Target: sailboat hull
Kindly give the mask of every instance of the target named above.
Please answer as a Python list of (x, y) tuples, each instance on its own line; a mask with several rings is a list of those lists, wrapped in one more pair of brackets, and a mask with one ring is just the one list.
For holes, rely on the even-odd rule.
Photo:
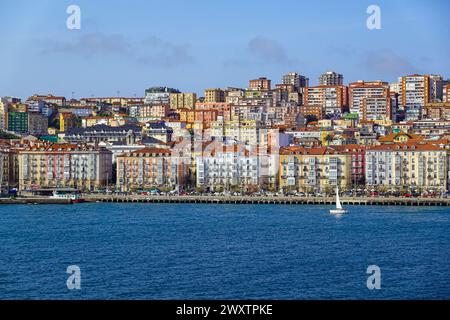
[(347, 210), (343, 209), (334, 209), (330, 210), (330, 213), (333, 214), (344, 214), (348, 212)]

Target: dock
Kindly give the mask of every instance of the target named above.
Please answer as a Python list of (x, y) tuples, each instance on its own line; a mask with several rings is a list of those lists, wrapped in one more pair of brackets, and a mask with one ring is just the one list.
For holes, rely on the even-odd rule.
[[(91, 203), (151, 203), (196, 204), (243, 204), (262, 205), (266, 204), (287, 205), (327, 205), (331, 206), (335, 205), (335, 197), (310, 197), (278, 196), (274, 197), (262, 196), (170, 196), (151, 195), (153, 196), (130, 195), (124, 196), (110, 195), (86, 194), (82, 196), (84, 202)], [(450, 206), (450, 199), (444, 198), (406, 198), (384, 197), (345, 197), (340, 199), (343, 205), (354, 205), (371, 206), (375, 205), (384, 206)], [(70, 199), (42, 197), (18, 197), (16, 198), (0, 198), (0, 204), (27, 204), (31, 205), (35, 204), (42, 205), (47, 204), (52, 205), (65, 205), (75, 203)]]
[[(284, 196), (272, 197), (250, 196), (245, 197), (241, 196), (161, 196), (157, 195), (147, 196), (136, 196), (138, 195), (129, 196), (94, 195), (84, 197), (86, 202), (124, 203), (179, 203), (202, 204), (267, 204), (290, 205), (335, 205), (335, 199), (332, 197), (306, 197)], [(400, 198), (366, 197), (344, 198), (340, 199), (343, 205), (382, 205), (386, 206), (390, 205), (401, 206), (450, 206), (450, 199), (442, 198)]]

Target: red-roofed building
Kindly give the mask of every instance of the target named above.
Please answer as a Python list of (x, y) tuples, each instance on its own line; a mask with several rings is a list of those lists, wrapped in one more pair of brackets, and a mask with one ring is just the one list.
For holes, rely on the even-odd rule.
[(75, 188), (82, 191), (92, 191), (106, 186), (108, 182), (112, 180), (112, 156), (111, 152), (103, 148), (82, 144), (62, 144), (38, 143), (20, 150), (18, 155), (19, 167), (19, 191), (30, 191), (37, 188)]
[(448, 158), (447, 151), (434, 144), (425, 142), (410, 141), (406, 143), (400, 143), (388, 144), (371, 147), (366, 150), (366, 163), (365, 167), (366, 175), (366, 183), (368, 187), (377, 188), (385, 188), (390, 190), (417, 191), (434, 190), (432, 191), (444, 192), (447, 190), (448, 178)]
[(117, 157), (117, 186), (121, 191), (144, 190), (149, 190), (155, 187), (171, 190), (176, 190), (185, 185), (189, 174), (189, 158), (175, 153), (168, 149), (158, 148), (147, 148), (138, 150)]
[(365, 155), (366, 147), (362, 145), (350, 144), (351, 145), (333, 146), (331, 147), (341, 153), (347, 153), (351, 155), (351, 182), (352, 188), (356, 189), (365, 185)]

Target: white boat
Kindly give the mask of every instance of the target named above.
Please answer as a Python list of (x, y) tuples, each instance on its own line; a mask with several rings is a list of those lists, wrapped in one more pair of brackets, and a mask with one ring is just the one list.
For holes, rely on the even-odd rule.
[(331, 214), (335, 214), (338, 215), (347, 213), (348, 211), (344, 209), (343, 208), (341, 204), (339, 196), (339, 191), (337, 186), (336, 189), (336, 209), (331, 209), (330, 212)]
[(62, 192), (54, 191), (52, 196), (51, 196), (48, 198), (55, 199), (69, 199), (73, 202), (82, 202), (85, 200), (81, 199), (81, 198), (79, 193), (67, 192)]

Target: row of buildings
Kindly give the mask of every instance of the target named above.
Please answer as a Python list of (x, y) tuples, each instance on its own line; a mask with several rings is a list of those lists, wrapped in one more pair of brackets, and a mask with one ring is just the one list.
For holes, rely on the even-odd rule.
[(288, 192), (297, 191), (310, 193), (331, 192), (338, 185), (342, 191), (361, 188), (392, 191), (411, 190), (442, 193), (447, 191), (450, 181), (450, 153), (447, 140), (427, 140), (400, 133), (391, 140), (375, 146), (349, 145), (321, 146), (306, 147), (293, 145), (279, 148), (267, 145), (256, 148), (243, 144), (226, 144), (216, 141), (192, 145), (181, 141), (172, 147), (145, 147), (132, 151), (123, 152), (113, 160), (113, 153), (105, 147), (87, 144), (35, 142), (27, 145), (3, 145), (0, 155), (0, 180), (3, 194), (14, 186), (21, 191), (31, 191), (44, 188), (75, 188), (85, 192), (103, 190), (108, 187), (120, 191), (148, 190), (155, 188), (170, 190), (187, 190), (198, 189), (206, 192), (225, 191), (255, 192), (261, 190)]
[(230, 190), (253, 192), (260, 190), (315, 192), (325, 192), (340, 184), (342, 190), (359, 188), (428, 189), (443, 192), (448, 189), (448, 140), (450, 136), (450, 83), (439, 75), (406, 75), (391, 83), (380, 81), (357, 81), (345, 85), (343, 74), (330, 71), (320, 75), (317, 85), (312, 86), (306, 76), (293, 72), (283, 75), (280, 82), (273, 85), (270, 79), (263, 77), (250, 80), (247, 88), (211, 88), (205, 90), (203, 96), (169, 87), (153, 87), (146, 89), (144, 97), (96, 97), (73, 99), (51, 95), (34, 95), (24, 100), (7, 96), (0, 99), (1, 166), (3, 170), (0, 179), (3, 193), (12, 188), (28, 191), (43, 188), (76, 188), (87, 192), (108, 188), (120, 191), (140, 190), (157, 187), (172, 190), (197, 188), (206, 191)]

